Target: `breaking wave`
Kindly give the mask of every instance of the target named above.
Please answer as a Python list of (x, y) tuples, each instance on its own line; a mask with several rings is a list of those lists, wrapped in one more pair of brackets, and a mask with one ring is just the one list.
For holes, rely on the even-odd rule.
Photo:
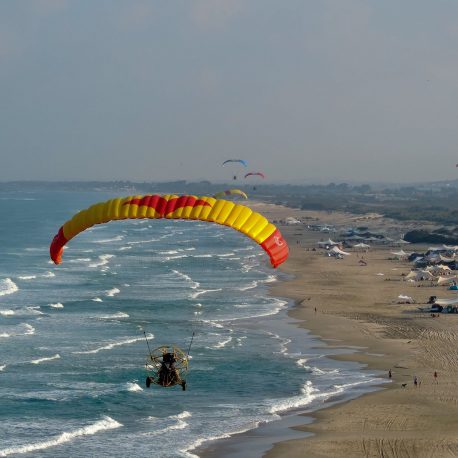
[(96, 433), (106, 430), (114, 429), (123, 426), (123, 425), (110, 417), (104, 415), (103, 419), (98, 421), (93, 424), (68, 432), (65, 432), (46, 441), (23, 445), (21, 446), (12, 447), (0, 450), (0, 457), (5, 457), (14, 454), (19, 454), (28, 453), (40, 450), (42, 450), (69, 442), (78, 437), (97, 434)]
[(190, 294), (189, 298), (195, 299), (201, 295), (206, 294), (210, 292), (215, 292), (222, 291), (221, 287), (217, 289), (201, 290), (200, 290)]
[(52, 308), (56, 308), (60, 309), (65, 307), (64, 306), (62, 303), (51, 303), (48, 305)]
[(61, 358), (59, 354), (56, 354), (50, 357), (46, 357), (40, 358), (30, 361), (31, 364), (39, 364), (46, 361), (50, 361), (52, 360), (59, 359)]
[(111, 254), (105, 254), (103, 255), (98, 256), (99, 261), (88, 265), (90, 266), (88, 267), (94, 267), (92, 268), (99, 267), (103, 266), (107, 264), (108, 264), (109, 260), (115, 256)]
[(106, 291), (105, 290), (106, 296), (110, 297), (114, 297), (113, 296), (120, 293), (120, 290), (116, 287)]
[(0, 280), (0, 296), (2, 296), (12, 294), (18, 291), (19, 289), (17, 285), (9, 278), (5, 278), (7, 279)]
[(47, 271), (46, 273), (41, 276), (44, 278), (50, 278), (55, 277), (55, 273), (51, 272), (52, 271)]
[(126, 313), (122, 312), (117, 312), (117, 313), (110, 315), (99, 316), (95, 318), (102, 319), (116, 319), (123, 318), (127, 318), (130, 316)]
[[(144, 337), (136, 337), (138, 338), (133, 338), (111, 343), (94, 349), (93, 350), (81, 351), (76, 351), (71, 353), (76, 354), (94, 354), (100, 352), (98, 351), (106, 350), (110, 350), (118, 346), (121, 346), (130, 344), (135, 343), (135, 342), (144, 340)], [(148, 334), (146, 338), (151, 339), (155, 338), (153, 334)]]
[[(35, 333), (35, 328), (29, 324), (27, 323), (20, 323), (15, 329), (20, 328), (15, 332), (10, 333), (4, 332), (0, 333), (0, 338), (6, 338), (13, 337), (30, 335), (34, 335)], [(21, 332), (20, 333), (21, 328), (25, 330)]]
[(113, 242), (120, 241), (124, 239), (124, 237), (123, 235), (119, 235), (112, 238), (102, 239), (92, 241), (92, 243), (108, 243)]

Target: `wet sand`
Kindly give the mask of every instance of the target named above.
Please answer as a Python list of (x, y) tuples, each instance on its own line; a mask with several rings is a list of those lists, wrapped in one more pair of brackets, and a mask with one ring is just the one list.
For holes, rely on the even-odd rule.
[[(280, 270), (295, 275), (293, 280), (279, 283), (271, 289), (274, 296), (294, 298), (296, 305), (289, 314), (300, 321), (300, 325), (336, 347), (361, 347), (358, 351), (334, 358), (363, 363), (369, 368), (384, 371), (388, 382), (388, 369), (392, 370), (392, 381), (378, 391), (347, 402), (322, 409), (304, 417), (304, 425), (294, 428), (312, 434), (305, 438), (289, 440), (285, 434), (284, 441), (275, 443), (264, 455), (269, 458), (286, 457), (439, 457), (458, 456), (458, 315), (442, 315), (433, 319), (429, 313), (418, 312), (417, 307), (424, 306), (430, 295), (453, 297), (453, 292), (443, 287), (432, 287), (428, 281), (421, 287), (405, 281), (401, 275), (408, 273), (411, 267), (410, 263), (390, 260), (391, 252), (400, 249), (391, 247), (377, 247), (364, 254), (355, 252), (341, 260), (325, 256), (322, 250), (311, 251), (318, 240), (328, 238), (329, 234), (308, 231), (300, 226), (279, 226), (291, 249), (290, 257)], [(355, 222), (354, 215), (339, 213), (309, 212), (256, 203), (253, 207), (262, 212), (270, 219), (277, 220), (290, 216), (315, 218), (324, 223), (352, 226), (362, 225), (380, 229), (398, 228), (401, 234), (416, 223), (398, 223), (386, 220)], [(218, 441), (199, 456), (225, 456), (230, 441), (218, 448)], [(401, 305), (396, 303), (399, 294), (409, 295), (417, 301), (416, 305)], [(250, 449), (250, 432), (233, 438)], [(363, 255), (367, 266), (361, 266), (358, 261)], [(416, 388), (413, 383), (415, 375), (420, 383)], [(426, 248), (408, 246), (409, 251)], [(310, 415), (316, 420), (306, 425)], [(278, 440), (278, 436), (270, 438), (270, 444)], [(433, 376), (434, 370), (439, 374), (436, 381)]]

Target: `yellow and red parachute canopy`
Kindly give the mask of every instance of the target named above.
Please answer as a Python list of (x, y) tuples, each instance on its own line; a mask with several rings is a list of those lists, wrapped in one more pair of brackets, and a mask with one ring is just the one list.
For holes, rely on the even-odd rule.
[(76, 214), (61, 227), (50, 245), (50, 255), (55, 264), (60, 264), (62, 260), (63, 248), (66, 243), (81, 232), (94, 225), (116, 220), (148, 218), (153, 219), (185, 219), (212, 222), (230, 227), (243, 233), (261, 245), (269, 256), (272, 266), (276, 267), (286, 260), (289, 252), (287, 244), (279, 230), (262, 215), (245, 206), (228, 201), (205, 196), (200, 197), (189, 195), (145, 195), (111, 199), (105, 202), (98, 203)]

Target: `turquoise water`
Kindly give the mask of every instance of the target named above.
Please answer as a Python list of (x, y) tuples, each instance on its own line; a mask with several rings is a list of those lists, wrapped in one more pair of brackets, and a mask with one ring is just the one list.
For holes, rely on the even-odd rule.
[[(193, 456), (197, 447), (206, 441), (253, 428), (262, 423), (273, 421), (288, 410), (318, 407), (324, 400), (365, 389), (376, 382), (372, 373), (361, 372), (356, 365), (335, 362), (325, 357), (326, 351), (316, 339), (288, 324), (286, 301), (268, 296), (268, 286), (279, 279), (279, 273), (270, 268), (266, 254), (255, 243), (232, 229), (208, 223), (162, 220), (123, 221), (94, 227), (69, 242), (60, 267), (49, 261), (49, 243), (61, 224), (75, 212), (95, 202), (114, 197), (106, 193), (37, 193), (0, 193), (0, 214), (4, 215), (0, 229), (0, 456), (78, 457)], [(172, 343), (186, 349), (194, 332), (187, 392), (178, 387), (166, 389), (155, 386), (146, 390), (144, 366), (147, 350), (143, 332), (149, 336), (151, 347)]]

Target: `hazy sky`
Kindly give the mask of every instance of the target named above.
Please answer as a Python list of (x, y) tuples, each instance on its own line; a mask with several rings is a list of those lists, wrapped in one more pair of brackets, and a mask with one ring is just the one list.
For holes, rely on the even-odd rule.
[(0, 180), (104, 180), (231, 179), (231, 171), (220, 166), (225, 158), (245, 158), (249, 163), (249, 171), (264, 170), (269, 182), (414, 181), (458, 178), (458, 35), (458, 2), (454, 0), (221, 0), (112, 1), (96, 0), (0, 0)]

